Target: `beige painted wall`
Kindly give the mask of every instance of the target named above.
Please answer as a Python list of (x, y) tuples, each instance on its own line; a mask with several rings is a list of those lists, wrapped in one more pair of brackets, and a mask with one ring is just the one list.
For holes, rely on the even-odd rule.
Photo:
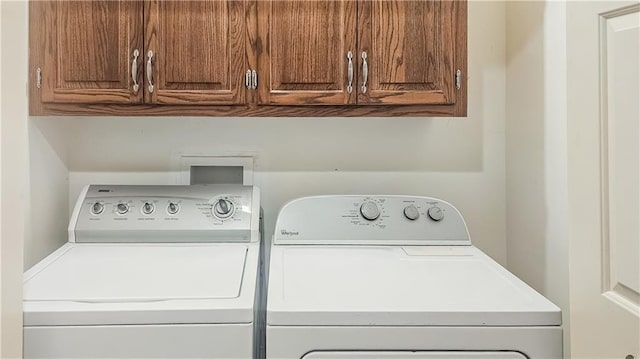
[(562, 1), (515, 1), (507, 3), (507, 85), (506, 108), (507, 116), (506, 135), (507, 263), (510, 270), (549, 298), (563, 309), (565, 357), (569, 357), (569, 263), (567, 218), (568, 214), (566, 88), (566, 3)]
[(69, 219), (69, 207), (68, 184), (69, 172), (66, 165), (67, 157), (67, 145), (68, 135), (64, 119), (56, 121), (42, 121), (38, 119), (30, 119), (28, 123), (29, 167), (30, 183), (28, 193), (28, 223), (37, 224), (28, 226), (24, 241), (25, 252), (24, 257), (25, 269), (65, 243), (67, 239), (67, 227)]
[[(1, 160), (2, 156), (2, 144), (1, 125), (0, 127), (0, 203), (2, 203), (2, 164)], [(0, 273), (4, 269), (2, 265), (3, 264), (2, 257), (2, 230), (1, 232), (2, 224), (2, 207), (0, 204)], [(2, 26), (0, 26), (0, 85), (2, 82)], [(0, 318), (2, 318), (2, 295), (3, 291), (2, 280), (2, 276), (0, 275)], [(2, 112), (2, 86), (0, 86), (0, 122), (1, 124)], [(0, 324), (0, 356), (2, 352), (2, 327)], [(2, 6), (0, 6), (0, 19), (2, 19)]]
[(25, 224), (28, 190), (27, 151), (27, 103), (26, 99), (27, 45), (26, 37), (27, 31), (27, 3), (3, 1), (0, 4), (1, 10), (1, 38), (2, 51), (1, 74), (2, 100), (0, 132), (2, 149), (0, 163), (2, 168), (1, 191), (1, 259), (2, 296), (1, 319), (2, 335), (1, 340), (2, 349), (1, 358), (17, 358), (21, 356), (22, 344), (22, 299), (23, 239), (25, 235)]

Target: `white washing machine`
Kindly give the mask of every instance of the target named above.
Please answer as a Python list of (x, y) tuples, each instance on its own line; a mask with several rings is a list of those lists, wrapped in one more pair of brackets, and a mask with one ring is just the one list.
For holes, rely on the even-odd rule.
[(258, 284), (260, 237), (259, 225), (260, 193), (257, 187), (233, 185), (155, 186), (92, 186), (84, 189), (77, 202), (70, 221), (68, 242), (25, 273), (24, 284), (24, 357), (32, 358), (252, 358), (256, 353)]
[(561, 310), (471, 244), (465, 221), (457, 209), (447, 202), (433, 198), (401, 196), (323, 196), (298, 199), (285, 205), (278, 216), (271, 251), (267, 309), (267, 359), (462, 359), (547, 359), (562, 358)]

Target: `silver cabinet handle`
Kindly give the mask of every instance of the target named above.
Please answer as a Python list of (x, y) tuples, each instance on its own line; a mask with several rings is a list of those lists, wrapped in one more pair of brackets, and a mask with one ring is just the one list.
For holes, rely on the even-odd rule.
[(347, 54), (348, 64), (348, 78), (347, 93), (351, 94), (353, 89), (352, 85), (353, 81), (353, 60), (352, 62), (353, 57), (353, 53), (349, 50)]
[(138, 60), (139, 54), (139, 50), (135, 49), (133, 53), (133, 58), (131, 66), (131, 75), (133, 83), (133, 93), (135, 94), (137, 93), (139, 89), (139, 85), (137, 81)]
[(248, 89), (253, 90), (257, 89), (258, 79), (258, 75), (256, 71), (257, 70), (247, 70), (245, 74), (245, 87)]
[(150, 50), (148, 53), (147, 68), (146, 67), (148, 84), (148, 89), (150, 93), (153, 93), (154, 89), (154, 87), (152, 79), (153, 73), (152, 60), (154, 55), (153, 51)]
[(368, 71), (368, 65), (366, 60), (367, 58), (367, 53), (363, 51), (361, 56), (363, 61), (362, 65), (363, 81), (362, 88), (362, 93), (366, 93), (367, 89), (367, 85)]
[(252, 87), (252, 82), (251, 84), (252, 77), (251, 79), (252, 75), (251, 70), (247, 70), (245, 74), (245, 86), (247, 89), (251, 89)]
[(252, 80), (251, 89), (256, 90), (258, 86), (258, 76), (256, 70), (252, 70), (251, 73)]

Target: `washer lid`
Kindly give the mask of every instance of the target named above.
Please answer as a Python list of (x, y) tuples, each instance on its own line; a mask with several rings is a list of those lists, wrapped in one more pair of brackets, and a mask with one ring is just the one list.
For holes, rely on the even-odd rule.
[(412, 247), (300, 246), (276, 246), (272, 249), (269, 289), (267, 321), (269, 325), (452, 326), (532, 326), (561, 324), (560, 309), (474, 247), (438, 247), (432, 246)]
[[(38, 318), (30, 323), (100, 324), (162, 322), (251, 322), (251, 313), (235, 319), (241, 309), (250, 309), (253, 298), (257, 265), (257, 253), (249, 257), (250, 244), (73, 244), (69, 243), (25, 274), (24, 287), (25, 322)], [(184, 315), (192, 311), (207, 311), (196, 318), (187, 319), (178, 317), (181, 311)], [(163, 318), (162, 312), (172, 312), (171, 318)], [(155, 317), (150, 319), (140, 313), (154, 313)], [(227, 311), (225, 315), (216, 315), (216, 310)], [(247, 270), (246, 279), (244, 272), (248, 265), (254, 270)], [(121, 316), (128, 313), (137, 313), (131, 317)], [(107, 313), (101, 320), (98, 312)], [(74, 315), (84, 313), (85, 317)]]

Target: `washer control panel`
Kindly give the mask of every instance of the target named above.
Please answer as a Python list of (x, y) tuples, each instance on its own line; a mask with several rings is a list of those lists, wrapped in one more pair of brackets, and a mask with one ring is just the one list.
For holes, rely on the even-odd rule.
[(254, 226), (255, 216), (259, 216), (258, 190), (252, 186), (229, 185), (155, 186), (93, 185), (88, 187), (79, 200), (76, 206), (70, 229), (76, 242), (182, 242), (249, 241)]
[(462, 216), (458, 210), (446, 201), (428, 197), (400, 196), (355, 196), (341, 195), (339, 196), (322, 196), (301, 198), (288, 203), (281, 211), (277, 220), (274, 238), (275, 243), (333, 244), (395, 244), (469, 245), (470, 241), (466, 225)]

